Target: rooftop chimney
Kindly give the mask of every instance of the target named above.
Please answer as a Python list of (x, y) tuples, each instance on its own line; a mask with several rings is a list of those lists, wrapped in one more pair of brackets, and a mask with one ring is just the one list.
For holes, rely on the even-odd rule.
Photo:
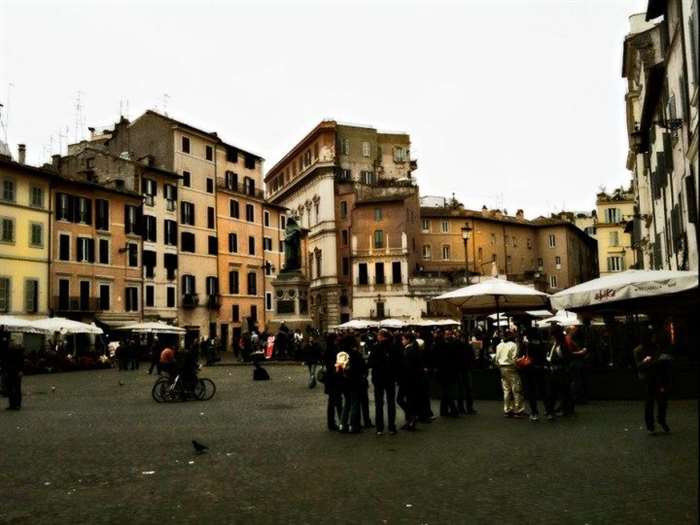
[(516, 212), (516, 218), (520, 219), (524, 219), (524, 210), (522, 209), (518, 209)]
[(26, 160), (26, 148), (25, 144), (18, 144), (18, 163), (23, 164), (25, 164)]
[(61, 159), (61, 155), (59, 154), (56, 154), (52, 155), (52, 164), (53, 168), (57, 170), (57, 171), (60, 170)]

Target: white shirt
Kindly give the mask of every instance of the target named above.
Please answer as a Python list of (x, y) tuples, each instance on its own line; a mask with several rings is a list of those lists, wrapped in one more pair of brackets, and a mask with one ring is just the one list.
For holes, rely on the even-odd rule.
[(518, 347), (516, 343), (512, 341), (504, 341), (497, 345), (495, 359), (497, 366), (502, 367), (514, 366), (518, 351)]

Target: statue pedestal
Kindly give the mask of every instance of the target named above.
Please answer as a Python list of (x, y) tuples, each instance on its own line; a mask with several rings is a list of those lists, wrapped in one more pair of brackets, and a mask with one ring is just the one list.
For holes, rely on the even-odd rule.
[(300, 329), (304, 331), (306, 327), (313, 324), (309, 312), (309, 282), (299, 270), (283, 271), (272, 281), (274, 304), (274, 314), (267, 324), (270, 333), (276, 333), (283, 321), (290, 330)]

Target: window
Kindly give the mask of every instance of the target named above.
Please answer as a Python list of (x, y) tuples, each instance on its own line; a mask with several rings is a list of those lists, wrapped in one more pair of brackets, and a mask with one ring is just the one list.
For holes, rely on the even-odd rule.
[(177, 307), (176, 306), (176, 291), (175, 287), (171, 286), (167, 286), (169, 287), (166, 287), (166, 307), (171, 308)]
[(176, 207), (177, 195), (177, 187), (171, 184), (164, 184), (164, 196), (166, 200), (166, 211), (175, 211)]
[(208, 239), (208, 254), (211, 255), (217, 255), (218, 251), (218, 238), (215, 236), (209, 236)]
[(422, 219), (421, 222), (421, 227), (422, 231), (427, 232), (431, 231), (430, 230), (430, 220), (428, 219)]
[(347, 202), (345, 201), (341, 201), (340, 204), (340, 214), (341, 218), (346, 218), (348, 213)]
[(14, 181), (8, 179), (4, 179), (2, 185), (2, 200), (11, 202), (15, 202), (15, 185)]
[(185, 295), (192, 295), (196, 293), (196, 283), (195, 276), (191, 275), (182, 275), (182, 293)]
[(214, 180), (211, 178), (207, 178), (206, 181), (206, 192), (209, 193), (214, 193)]
[(257, 295), (257, 277), (255, 272), (249, 272), (247, 276), (247, 291), (248, 295)]
[(268, 261), (264, 264), (264, 271), (266, 276), (270, 276), (273, 275), (273, 268), (272, 264)]
[(139, 229), (138, 224), (139, 210), (134, 206), (129, 205), (125, 205), (125, 231), (127, 234), (132, 233), (137, 234)]
[(207, 226), (210, 230), (215, 228), (215, 211), (213, 207), (208, 207), (207, 210)]
[(315, 251), (316, 261), (316, 278), (320, 278), (322, 274), (322, 254), (321, 250), (317, 250)]
[(285, 230), (286, 228), (286, 216), (284, 215), (280, 215), (279, 220), (280, 224), (280, 228), (281, 230)]
[(422, 257), (427, 260), (431, 259), (431, 245), (422, 245)]
[(32, 279), (26, 279), (25, 282), (25, 311), (28, 313), (36, 313), (38, 310), (38, 298), (39, 284), (38, 280)]
[(109, 201), (102, 199), (95, 199), (95, 225), (96, 229), (100, 230), (109, 231), (109, 224), (110, 220), (109, 215)]
[(253, 236), (249, 236), (248, 249), (249, 256), (250, 255), (255, 255), (255, 237)]
[(236, 163), (238, 162), (238, 150), (232, 147), (228, 146), (226, 146), (226, 158), (227, 162)]
[(157, 188), (156, 181), (148, 178), (142, 178), (142, 193), (145, 197), (144, 201), (147, 206), (153, 206), (155, 201), (155, 197), (157, 193)]
[(186, 252), (195, 253), (195, 234), (188, 232), (181, 232), (181, 245), (180, 247), (182, 251)]
[(371, 185), (377, 184), (376, 183), (376, 176), (374, 172), (370, 171), (362, 170), (360, 173), (360, 182), (364, 184)]
[(557, 276), (552, 274), (553, 275), (549, 275), (549, 284), (551, 288), (557, 288)]
[(543, 270), (544, 264), (543, 258), (538, 258), (537, 261), (538, 268), (541, 272)]
[(238, 251), (237, 234), (235, 233), (229, 233), (228, 238), (228, 247), (229, 253), (237, 253)]
[(61, 233), (59, 236), (59, 260), (64, 261), (70, 261), (70, 235)]
[(345, 246), (349, 245), (348, 244), (348, 231), (346, 230), (342, 230), (341, 233), (342, 244)]
[(343, 257), (342, 260), (342, 275), (344, 276), (348, 276), (349, 274), (349, 258), (347, 257)]
[(94, 262), (94, 243), (93, 239), (84, 237), (79, 237), (77, 240), (77, 255), (76, 260), (79, 262)]
[(181, 223), (188, 225), (195, 226), (195, 206), (193, 203), (182, 201), (181, 204)]
[(98, 244), (98, 260), (99, 264), (109, 264), (109, 239), (99, 239)]
[(528, 249), (532, 249), (532, 239), (528, 238), (527, 241), (527, 247)]
[(272, 238), (268, 237), (264, 237), (263, 240), (263, 250), (266, 251), (272, 251)]
[(621, 216), (620, 209), (616, 208), (607, 208), (605, 211), (605, 218), (607, 223), (613, 223), (613, 224), (621, 222)]
[(350, 153), (350, 142), (348, 138), (342, 140), (341, 147), (341, 154), (345, 155), (349, 155)]
[(183, 171), (182, 176), (183, 174), (183, 178), (182, 180), (183, 186), (187, 187), (191, 187), (191, 173), (188, 171)]
[(142, 255), (142, 265), (144, 270), (145, 278), (152, 279), (155, 277), (155, 268), (157, 259), (157, 255), (155, 251), (151, 250), (143, 250)]
[(190, 141), (189, 137), (183, 136), (182, 139), (181, 144), (181, 148), (183, 153), (190, 153)]
[(348, 181), (352, 180), (352, 170), (350, 169), (341, 169), (340, 172), (340, 180), (343, 181)]
[(43, 225), (40, 223), (30, 223), (30, 241), (29, 243), (31, 247), (43, 247)]
[(257, 319), (257, 306), (255, 305), (251, 305), (250, 312), (250, 318), (251, 320), (256, 321)]
[(164, 242), (166, 245), (175, 246), (177, 245), (177, 224), (175, 220), (164, 219)]
[(239, 202), (235, 200), (231, 199), (229, 202), (229, 213), (231, 218), (239, 218), (240, 213), (239, 212)]
[(400, 284), (402, 281), (402, 277), (401, 262), (397, 261), (393, 262), (392, 263), (392, 283), (395, 284)]
[(155, 307), (155, 285), (145, 285), (145, 297), (144, 299), (145, 307)]
[(615, 231), (611, 231), (613, 232), (609, 232), (609, 246), (611, 247), (615, 247), (619, 246), (619, 232)]
[(375, 208), (374, 211), (374, 220), (377, 221), (377, 222), (382, 220), (382, 209), (380, 208)]
[(393, 151), (394, 155), (394, 161), (397, 162), (405, 162), (407, 154), (407, 150), (404, 148), (400, 146), (395, 146)]
[(68, 195), (64, 193), (56, 193), (56, 220), (61, 220), (72, 221), (72, 198)]
[(556, 247), (556, 236), (553, 234), (549, 234), (548, 239), (548, 245), (551, 249), (552, 248)]
[(127, 247), (128, 259), (128, 267), (138, 267), (138, 245), (134, 243), (128, 243)]
[(86, 198), (82, 197), (77, 197), (76, 200), (76, 222), (84, 224), (92, 224), (91, 213), (91, 201)]
[(367, 285), (368, 283), (368, 272), (367, 263), (359, 263), (358, 266), (358, 285)]
[(254, 222), (254, 206), (251, 204), (246, 204), (246, 220), (249, 222)]
[(370, 157), (371, 152), (370, 143), (368, 142), (363, 142), (362, 145), (362, 153), (363, 157)]
[(380, 262), (376, 263), (375, 264), (375, 284), (380, 285), (386, 284), (385, 283), (384, 263)]
[(517, 247), (517, 239), (516, 237), (512, 237), (512, 245), (513, 247)]
[(126, 287), (125, 290), (126, 302), (126, 306), (125, 311), (138, 311), (138, 287)]
[(450, 246), (448, 245), (443, 245), (442, 248), (442, 259), (445, 260), (449, 260), (450, 258)]
[(163, 253), (163, 265), (166, 270), (166, 276), (167, 280), (171, 281), (175, 279), (175, 274), (177, 270), (178, 266), (178, 255), (173, 253)]
[(561, 257), (559, 256), (555, 256), (555, 264), (557, 269), (560, 269), (561, 267)]
[(256, 157), (252, 155), (246, 153), (244, 159), (244, 165), (246, 169), (255, 169), (256, 165)]
[(607, 264), (608, 272), (619, 272), (624, 270), (624, 259), (620, 256), (611, 256), (607, 258)]
[(374, 248), (377, 249), (383, 249), (384, 247), (384, 234), (383, 230), (375, 230), (374, 235)]
[(144, 226), (142, 236), (145, 241), (153, 242), (157, 242), (157, 221), (155, 216), (145, 215), (143, 224)]
[(111, 307), (110, 294), (111, 290), (109, 284), (99, 284), (99, 309), (102, 311), (109, 311)]
[(234, 304), (233, 306), (232, 304), (232, 322), (240, 322), (240, 309), (239, 305)]
[(235, 270), (231, 270), (229, 273), (229, 294), (239, 294), (239, 272)]
[(219, 293), (218, 278), (214, 276), (208, 276), (206, 279), (206, 294), (209, 296), (218, 295)]
[(255, 180), (249, 177), (245, 177), (244, 180), (244, 193), (250, 196), (255, 196)]
[(10, 311), (11, 302), (10, 287), (10, 279), (6, 277), (0, 277), (0, 312), (4, 313)]
[(278, 250), (280, 253), (284, 253), (284, 240), (280, 240), (279, 243), (279, 250)]
[(270, 292), (265, 292), (265, 307), (267, 311), (272, 311), (273, 308), (272, 303), (272, 293)]
[(490, 240), (492, 246), (495, 246), (496, 244), (496, 235), (493, 233), (491, 233)]
[(445, 220), (442, 220), (441, 223), (441, 232), (444, 233), (449, 233), (449, 221)]
[(38, 187), (31, 187), (30, 200), (30, 206), (37, 208), (44, 208), (44, 196), (43, 189)]
[(213, 150), (212, 146), (206, 145), (205, 148), (205, 156), (206, 160), (212, 161), (213, 159)]
[(264, 225), (265, 227), (269, 227), (270, 225), (270, 215), (269, 211), (264, 211), (263, 216), (264, 221)]

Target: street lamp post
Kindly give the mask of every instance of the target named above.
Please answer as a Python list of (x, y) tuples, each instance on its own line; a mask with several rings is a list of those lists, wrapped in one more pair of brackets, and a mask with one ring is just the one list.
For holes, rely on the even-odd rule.
[(469, 223), (465, 223), (465, 225), (461, 228), (462, 236), (464, 244), (465, 260), (465, 277), (468, 285), (469, 284), (469, 280), (470, 274), (469, 276), (468, 251), (468, 241), (470, 240), (472, 232), (472, 228), (470, 227)]

